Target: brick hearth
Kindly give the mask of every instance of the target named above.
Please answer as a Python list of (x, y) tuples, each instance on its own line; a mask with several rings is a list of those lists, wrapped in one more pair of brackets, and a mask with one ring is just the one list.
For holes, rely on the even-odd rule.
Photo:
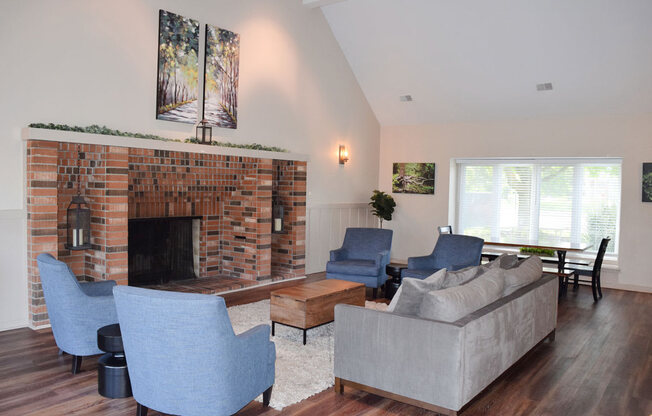
[[(47, 325), (48, 319), (36, 263), (37, 254), (48, 252), (68, 264), (80, 280), (115, 280), (120, 284), (128, 284), (128, 218), (197, 216), (201, 218), (199, 278), (224, 277), (225, 282), (203, 285), (212, 288), (243, 286), (234, 279), (247, 279), (251, 283), (304, 276), (305, 266), (306, 162), (301, 161), (105, 145), (37, 140), (27, 140), (27, 158), (28, 268), (31, 324), (35, 326)], [(81, 180), (82, 193), (91, 207), (91, 250), (71, 251), (65, 248), (67, 207), (77, 190), (77, 177)], [(284, 208), (285, 230), (279, 234), (271, 234), (272, 190)], [(178, 286), (184, 290), (191, 286), (202, 287), (202, 283), (186, 282)], [(81, 167), (77, 167), (79, 150), (82, 154)]]

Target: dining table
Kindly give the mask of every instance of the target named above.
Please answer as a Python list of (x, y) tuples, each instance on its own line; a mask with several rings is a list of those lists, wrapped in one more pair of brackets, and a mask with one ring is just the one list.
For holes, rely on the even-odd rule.
[(557, 264), (559, 273), (565, 273), (566, 258), (567, 252), (583, 252), (592, 247), (592, 244), (579, 243), (579, 244), (567, 242), (565, 243), (556, 243), (551, 245), (541, 244), (534, 242), (502, 241), (485, 241), (483, 245), (488, 246), (515, 247), (521, 248), (522, 247), (551, 250), (555, 251), (557, 255)]

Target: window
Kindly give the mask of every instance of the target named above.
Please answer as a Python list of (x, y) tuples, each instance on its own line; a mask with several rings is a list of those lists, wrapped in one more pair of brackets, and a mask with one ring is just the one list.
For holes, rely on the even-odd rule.
[(621, 159), (529, 159), (457, 160), (457, 202), (456, 207), (457, 229), (463, 234), (478, 236), (488, 241), (522, 243), (530, 242), (543, 245), (554, 245), (558, 243), (588, 244), (592, 246), (586, 252), (596, 252), (602, 238), (609, 236), (612, 240), (606, 252), (617, 255), (620, 209), (621, 177)]

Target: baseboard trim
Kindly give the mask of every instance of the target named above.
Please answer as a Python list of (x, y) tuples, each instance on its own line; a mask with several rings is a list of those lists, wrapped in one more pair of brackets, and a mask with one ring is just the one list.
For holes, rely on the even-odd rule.
[(17, 329), (29, 327), (29, 325), (27, 321), (9, 321), (5, 322), (1, 322), (0, 325), (0, 332)]

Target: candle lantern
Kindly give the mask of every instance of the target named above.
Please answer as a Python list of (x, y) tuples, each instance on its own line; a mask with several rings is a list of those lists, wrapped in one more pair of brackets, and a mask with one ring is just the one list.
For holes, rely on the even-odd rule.
[(90, 239), (90, 210), (87, 203), (81, 195), (76, 195), (72, 200), (67, 209), (67, 241), (66, 248), (70, 250), (83, 250), (91, 248)]
[(196, 138), (200, 144), (211, 144), (212, 140), (212, 127), (208, 123), (208, 119), (203, 119), (196, 125)]
[(272, 229), (273, 233), (279, 233), (283, 232), (284, 224), (283, 215), (284, 217), (284, 210), (282, 205), (278, 204), (277, 200), (275, 200), (272, 207)]

